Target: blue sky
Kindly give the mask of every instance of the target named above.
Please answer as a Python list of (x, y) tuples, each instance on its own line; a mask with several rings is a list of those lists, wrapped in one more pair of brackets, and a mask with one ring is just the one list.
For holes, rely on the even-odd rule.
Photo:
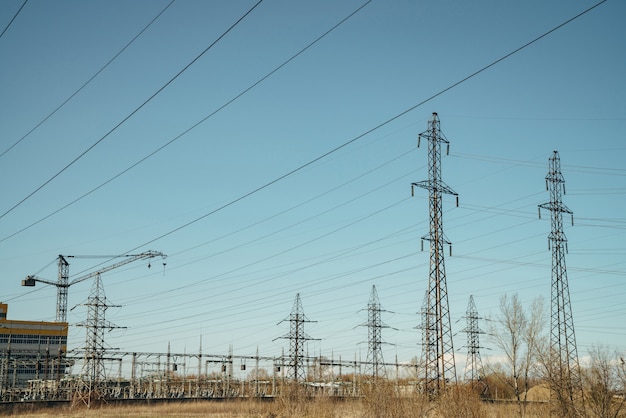
[[(574, 212), (575, 226), (566, 222), (568, 276), (580, 356), (597, 343), (626, 351), (625, 217), (626, 49), (626, 3), (610, 0), (492, 67), (379, 128), (365, 134), (594, 5), (591, 1), (465, 2), (372, 1), (314, 45), (216, 113), (221, 108), (364, 4), (360, 1), (264, 1), (176, 79), (117, 128), (119, 124), (176, 75), (253, 6), (254, 2), (175, 1), (119, 56), (41, 126), (23, 137), (94, 75), (168, 5), (169, 1), (49, 2), (29, 0), (0, 39), (0, 141), (1, 213), (0, 224), (1, 300), (9, 303), (10, 319), (54, 320), (56, 295), (54, 287), (22, 288), (19, 281), (29, 273), (56, 280), (55, 256), (117, 254), (154, 250), (168, 254), (165, 269), (159, 260), (131, 264), (102, 276), (110, 303), (122, 305), (107, 312), (109, 321), (128, 328), (106, 335), (110, 346), (137, 351), (196, 350), (202, 334), (204, 352), (226, 353), (231, 343), (236, 354), (278, 355), (288, 342), (274, 339), (288, 332), (286, 324), (276, 324), (288, 316), (297, 292), (310, 320), (311, 352), (350, 358), (366, 351), (366, 308), (372, 285), (376, 284), (389, 329), (384, 331), (385, 359), (406, 361), (420, 353), (419, 314), (428, 275), (428, 251), (420, 252), (420, 238), (428, 232), (428, 192), (419, 189), (411, 198), (410, 183), (427, 179), (427, 150), (415, 144), (434, 111), (452, 148), (443, 159), (443, 178), (461, 197), (458, 209), (450, 196), (444, 202), (444, 229), (454, 248), (446, 266), (455, 349), (462, 363), (466, 305), (472, 293), (481, 316), (496, 315), (500, 295), (518, 292), (526, 304), (541, 295), (549, 303), (551, 254), (548, 249), (549, 215), (537, 220), (537, 205), (550, 200), (544, 182), (551, 153), (558, 149), (566, 182), (565, 204)], [(175, 141), (116, 179), (36, 225), (28, 227), (104, 183), (177, 137)], [(4, 29), (23, 2), (15, 0), (0, 2), (0, 27)], [(90, 282), (70, 288), (69, 308), (83, 303), (89, 294)], [(357, 137), (354, 142), (245, 198), (234, 201)], [(69, 271), (75, 278), (103, 260), (73, 259)], [(98, 145), (13, 210), (9, 210), (100, 139)], [(70, 328), (70, 347), (84, 344), (84, 328)], [(69, 313), (70, 324), (84, 321), (87, 309), (79, 306)]]

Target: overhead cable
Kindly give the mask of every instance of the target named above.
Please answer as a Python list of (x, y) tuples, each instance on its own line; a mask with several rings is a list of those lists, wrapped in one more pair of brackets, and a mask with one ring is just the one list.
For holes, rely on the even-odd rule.
[(200, 125), (244, 95), (265, 80), (285, 66), (340, 26), (371, 2), (371, 0), (369, 0), (363, 4), (339, 22), (289, 58), (277, 67), (265, 75), (224, 104), (209, 114), (175, 137), (114, 176), (68, 203), (49, 214), (15, 232), (7, 236), (0, 239), (1, 243), (17, 235), (46, 220), (69, 207), (125, 174), (164, 149)]
[(9, 22), (5, 28), (0, 34), (0, 38), (2, 38), (2, 37), (14, 21), (22, 10), (26, 4), (28, 0), (24, 0), (23, 4), (21, 6), (10, 21)]
[(465, 82), (526, 48), (580, 17), (607, 1), (608, 0), (602, 0), (571, 18), (542, 34), (530, 41), (456, 82), (414, 105), (338, 146), (270, 181), (246, 193), (223, 205), (182, 225), (160, 235), (128, 251), (131, 252), (143, 247), (186, 228), (261, 191), (302, 170), (346, 147), (407, 114), (412, 111)]
[(43, 124), (74, 97), (103, 71), (120, 55), (140, 36), (171, 6), (175, 0), (171, 0), (153, 19), (118, 52), (103, 66), (74, 92), (30, 130), (0, 154), (0, 158), (3, 156), (16, 146), (38, 128)]
[(207, 52), (233, 29), (259, 5), (264, 0), (260, 0), (223, 33), (189, 63), (141, 104), (125, 117), (104, 135), (56, 173), (37, 188), (17, 203), (0, 215), (1, 219), (46, 186), (89, 152), (93, 149), (134, 115), (167, 87), (192, 65), (202, 57)]

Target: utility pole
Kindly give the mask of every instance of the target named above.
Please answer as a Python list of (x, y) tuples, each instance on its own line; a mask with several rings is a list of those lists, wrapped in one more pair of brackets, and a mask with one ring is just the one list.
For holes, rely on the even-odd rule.
[[(426, 311), (424, 315), (426, 322), (423, 326), (426, 333), (434, 332), (422, 339), (428, 343), (423, 347), (423, 389), (430, 396), (436, 396), (445, 389), (447, 383), (456, 383), (456, 372), (449, 309), (444, 258), (444, 244), (451, 246), (443, 231), (442, 200), (442, 194), (450, 194), (456, 196), (458, 207), (458, 194), (451, 189), (441, 178), (441, 143), (446, 144), (449, 153), (449, 142), (441, 132), (439, 119), (437, 113), (433, 113), (432, 119), (428, 122), (428, 129), (420, 134), (418, 138), (418, 147), (423, 136), (428, 142), (429, 178), (425, 181), (412, 183), (412, 194), (415, 186), (429, 190), (429, 204), (430, 232), (422, 238), (422, 250), (424, 241), (430, 241), (430, 255), (428, 288), (426, 298)], [(430, 345), (431, 340), (436, 343)]]
[(567, 411), (568, 416), (581, 415), (576, 407), (582, 407), (583, 399), (582, 382), (578, 358), (565, 259), (567, 251), (567, 239), (563, 231), (563, 214), (569, 214), (573, 225), (573, 212), (562, 203), (562, 197), (565, 193), (565, 181), (560, 169), (560, 156), (555, 150), (549, 160), (549, 170), (546, 178), (546, 188), (550, 194), (550, 201), (539, 205), (539, 217), (541, 217), (541, 208), (551, 212), (551, 231), (548, 237), (549, 243), (549, 248), (552, 252), (551, 295), (550, 371), (552, 383), (556, 385), (554, 392), (564, 412)]
[(288, 334), (278, 338), (288, 339), (290, 344), (289, 353), (287, 380), (288, 379), (298, 382), (304, 381), (306, 376), (304, 360), (304, 351), (306, 341), (315, 340), (307, 335), (304, 330), (304, 324), (314, 322), (309, 320), (305, 315), (302, 306), (300, 295), (301, 294), (297, 293), (289, 318), (278, 323), (286, 322), (290, 322), (290, 330)]
[(479, 328), (478, 321), (483, 318), (479, 317), (477, 309), (474, 300), (473, 295), (470, 295), (466, 312), (466, 327), (463, 331), (467, 333), (467, 345), (468, 355), (465, 370), (465, 382), (470, 384), (473, 387), (477, 387), (482, 386), (480, 393), (485, 393), (488, 388), (486, 383), (483, 379), (483, 368), (480, 353), (480, 346), (479, 335), (485, 333)]

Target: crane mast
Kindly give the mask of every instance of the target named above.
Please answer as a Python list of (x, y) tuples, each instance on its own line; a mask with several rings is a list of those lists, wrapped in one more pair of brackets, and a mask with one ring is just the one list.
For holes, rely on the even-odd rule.
[(114, 258), (125, 257), (125, 259), (111, 265), (102, 268), (94, 272), (79, 277), (69, 282), (69, 263), (67, 259), (75, 256), (68, 256), (58, 255), (58, 267), (59, 269), (57, 282), (46, 280), (33, 275), (29, 275), (21, 282), (22, 286), (35, 286), (38, 282), (58, 287), (57, 288), (56, 322), (67, 322), (67, 304), (69, 287), (77, 283), (84, 281), (135, 261), (157, 257), (165, 258), (167, 256), (160, 252), (152, 251), (149, 251), (138, 254), (113, 256), (86, 256), (82, 258)]
[(69, 263), (63, 255), (58, 255), (58, 268), (57, 297), (56, 322), (66, 322), (67, 314), (67, 310), (69, 271)]

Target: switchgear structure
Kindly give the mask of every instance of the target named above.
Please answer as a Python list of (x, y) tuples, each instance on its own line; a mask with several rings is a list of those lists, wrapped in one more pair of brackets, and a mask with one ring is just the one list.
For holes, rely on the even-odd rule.
[(549, 241), (549, 248), (552, 252), (550, 345), (551, 353), (551, 382), (556, 385), (554, 392), (561, 406), (567, 409), (573, 417), (577, 414), (576, 409), (581, 403), (583, 395), (582, 390), (582, 383), (578, 359), (565, 259), (565, 255), (567, 251), (567, 240), (563, 230), (563, 214), (571, 214), (573, 226), (573, 213), (562, 201), (562, 197), (565, 193), (565, 181), (560, 169), (560, 156), (556, 150), (549, 159), (549, 171), (546, 177), (546, 188), (550, 194), (550, 201), (539, 206), (539, 217), (543, 208), (551, 212), (551, 231), (548, 237)]
[(422, 355), (423, 373), (423, 390), (430, 395), (436, 395), (443, 391), (448, 383), (456, 383), (456, 372), (449, 309), (444, 258), (444, 244), (451, 245), (443, 232), (442, 207), (442, 194), (450, 194), (456, 196), (458, 205), (458, 194), (451, 189), (441, 178), (441, 143), (446, 144), (449, 152), (449, 142), (441, 132), (439, 119), (437, 113), (433, 113), (432, 118), (428, 124), (428, 129), (418, 136), (418, 148), (422, 137), (428, 141), (429, 177), (427, 181), (412, 183), (412, 187), (420, 187), (429, 191), (429, 202), (430, 232), (422, 238), (422, 246), (424, 241), (429, 241), (430, 247), (429, 280), (425, 303), (426, 307), (423, 317), (425, 324), (422, 325), (424, 335), (422, 340), (424, 343)]

